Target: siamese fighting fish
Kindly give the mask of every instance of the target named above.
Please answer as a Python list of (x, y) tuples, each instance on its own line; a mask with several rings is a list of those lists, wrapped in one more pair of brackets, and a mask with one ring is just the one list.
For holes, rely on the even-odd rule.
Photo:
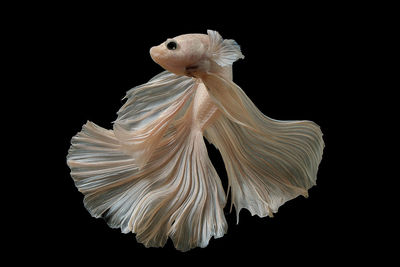
[[(111, 228), (120, 228), (123, 233), (135, 232), (137, 241), (148, 247), (162, 247), (170, 237), (176, 249), (186, 251), (196, 247), (206, 247), (211, 237), (220, 238), (227, 232), (228, 225), (224, 213), (227, 197), (231, 193), (230, 209), (234, 205), (237, 219), (242, 208), (249, 210), (252, 215), (272, 217), (285, 202), (301, 195), (307, 197), (309, 189), (316, 184), (317, 173), (324, 146), (320, 127), (312, 121), (282, 121), (269, 118), (258, 109), (239, 86), (232, 81), (232, 65), (236, 60), (244, 58), (239, 45), (233, 39), (223, 39), (218, 32), (209, 30), (204, 34), (185, 34), (170, 39), (150, 49), (150, 57), (165, 70), (145, 83), (129, 90), (110, 131), (88, 121), (72, 139), (67, 159), (75, 185), (84, 196), (84, 205), (94, 218), (103, 217)], [(228, 178), (228, 188), (225, 192), (217, 172), (209, 158), (203, 136), (221, 152)]]

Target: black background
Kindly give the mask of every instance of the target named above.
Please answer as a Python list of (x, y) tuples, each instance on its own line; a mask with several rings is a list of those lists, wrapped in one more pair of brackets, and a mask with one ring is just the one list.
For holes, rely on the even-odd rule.
[[(41, 161), (33, 169), (39, 181), (30, 180), (35, 187), (32, 208), (28, 209), (29, 227), (23, 233), (19, 248), (26, 251), (36, 248), (30, 257), (51, 261), (54, 255), (57, 262), (73, 261), (112, 262), (116, 264), (125, 261), (133, 265), (143, 258), (151, 263), (161, 260), (167, 264), (179, 260), (190, 263), (219, 259), (225, 262), (242, 259), (248, 262), (311, 264), (327, 265), (334, 262), (341, 263), (349, 256), (356, 260), (363, 255), (354, 249), (368, 239), (357, 219), (362, 205), (351, 190), (362, 178), (353, 174), (354, 134), (348, 127), (360, 113), (352, 104), (358, 99), (357, 74), (361, 51), (357, 41), (363, 33), (363, 21), (353, 16), (357, 9), (349, 10), (345, 7), (291, 6), (278, 7), (254, 6), (248, 9), (234, 8), (217, 10), (196, 5), (174, 12), (157, 5), (157, 12), (150, 8), (111, 8), (105, 5), (87, 6), (48, 6), (21, 23), (22, 37), (29, 45), (21, 45), (28, 60), (24, 67), (32, 74), (26, 77), (36, 88), (25, 93), (34, 104), (36, 113), (29, 122), (36, 129), (34, 150), (46, 158), (31, 154), (32, 159)], [(225, 212), (229, 227), (226, 236), (215, 240), (211, 239), (207, 248), (197, 248), (184, 253), (175, 250), (170, 239), (164, 248), (147, 248), (136, 242), (134, 234), (123, 234), (117, 229), (110, 229), (102, 219), (93, 219), (83, 206), (83, 195), (77, 191), (69, 174), (66, 158), (71, 139), (88, 119), (110, 130), (126, 91), (145, 82), (163, 70), (149, 56), (149, 48), (177, 35), (188, 33), (206, 33), (207, 29), (217, 30), (224, 38), (235, 39), (241, 46), (245, 59), (234, 63), (234, 80), (246, 93), (263, 113), (272, 118), (282, 120), (312, 120), (321, 126), (326, 146), (318, 174), (317, 185), (310, 190), (308, 199), (299, 197), (283, 205), (273, 218), (252, 217), (246, 209), (241, 211), (238, 226), (234, 210), (231, 214), (228, 203)], [(221, 156), (214, 147), (207, 144), (210, 157), (226, 188), (227, 179)]]

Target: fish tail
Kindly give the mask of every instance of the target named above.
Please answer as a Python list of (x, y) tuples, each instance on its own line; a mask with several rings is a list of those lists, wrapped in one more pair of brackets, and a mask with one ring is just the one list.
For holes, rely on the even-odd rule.
[(208, 75), (206, 85), (220, 110), (222, 114), (205, 132), (205, 137), (218, 148), (222, 155), (227, 172), (231, 191), (232, 201), (238, 215), (242, 208), (248, 209), (252, 214), (256, 214), (261, 217), (273, 215), (283, 203), (300, 195), (308, 196), (308, 189), (316, 184), (318, 167), (322, 157), (324, 145), (320, 128), (316, 123), (309, 121), (284, 121), (274, 120), (262, 114), (241, 89), (236, 84), (215, 75)]
[(237, 221), (239, 217), (239, 213), (242, 208), (248, 209), (252, 215), (256, 214), (261, 217), (272, 216), (283, 203), (300, 195), (308, 196), (307, 190), (316, 184), (318, 166), (322, 157), (323, 143), (321, 131), (315, 123), (308, 121), (303, 121), (282, 123), (271, 120), (264, 126), (264, 132), (254, 131), (250, 128), (235, 123), (221, 115), (205, 132), (205, 136), (209, 141), (217, 146), (222, 156), (228, 175), (232, 201), (237, 213)]
[(136, 164), (136, 160), (121, 145), (112, 130), (106, 130), (90, 122), (84, 125), (81, 131), (72, 140), (72, 144), (66, 161), (71, 169), (71, 174), (79, 191), (85, 195), (84, 200), (85, 206), (93, 217), (103, 217), (112, 228), (120, 228), (123, 233), (131, 232), (136, 233), (136, 239), (147, 247), (162, 247), (170, 236), (175, 246), (179, 250), (185, 251), (197, 246), (206, 247), (212, 235), (216, 238), (223, 236), (227, 229), (227, 225), (223, 211), (226, 202), (226, 198), (219, 177), (209, 159), (202, 135), (199, 130), (193, 130), (188, 123), (191, 112), (188, 112), (184, 117), (171, 124), (146, 164), (140, 169)]

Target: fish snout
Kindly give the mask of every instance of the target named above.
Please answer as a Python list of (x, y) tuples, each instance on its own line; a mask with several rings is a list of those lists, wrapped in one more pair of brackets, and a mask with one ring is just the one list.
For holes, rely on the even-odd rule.
[(150, 55), (154, 62), (156, 63), (166, 70), (170, 72), (174, 73), (178, 75), (184, 75), (184, 67), (180, 66), (183, 64), (177, 64), (177, 60), (176, 59), (175, 54), (171, 54), (169, 50), (166, 48), (165, 44), (162, 44), (157, 46), (153, 46), (150, 50)]
[(154, 62), (155, 61), (157, 64), (160, 58), (162, 53), (161, 52), (161, 48), (158, 46), (153, 46), (150, 50), (150, 55)]

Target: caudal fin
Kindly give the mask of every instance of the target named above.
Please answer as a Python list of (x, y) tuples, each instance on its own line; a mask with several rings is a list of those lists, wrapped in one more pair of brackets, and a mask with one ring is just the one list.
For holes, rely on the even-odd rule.
[(93, 217), (104, 217), (110, 226), (114, 228), (120, 228), (123, 233), (134, 232), (138, 241), (149, 247), (162, 247), (170, 236), (177, 249), (184, 251), (197, 246), (203, 247), (207, 245), (211, 237), (222, 237), (226, 231), (227, 226), (223, 212), (225, 197), (219, 178), (208, 157), (201, 132), (193, 133), (187, 123), (190, 112), (181, 119), (175, 122), (166, 132), (146, 164), (141, 169), (135, 164), (135, 160), (122, 146), (111, 130), (106, 130), (90, 122), (83, 126), (82, 131), (73, 137), (67, 160), (73, 178), (78, 189), (85, 195), (84, 200), (85, 206)]
[(260, 112), (240, 88), (231, 81), (226, 80), (214, 74), (209, 74), (204, 80), (210, 94), (223, 114), (205, 131), (205, 137), (220, 150), (227, 170), (232, 197), (232, 201), (238, 214), (241, 208), (247, 208), (252, 214), (256, 214), (262, 217), (274, 214), (283, 203), (300, 195), (308, 196), (307, 190), (316, 184), (318, 166), (322, 158), (324, 144), (319, 126), (310, 121), (280, 121), (271, 119)]

